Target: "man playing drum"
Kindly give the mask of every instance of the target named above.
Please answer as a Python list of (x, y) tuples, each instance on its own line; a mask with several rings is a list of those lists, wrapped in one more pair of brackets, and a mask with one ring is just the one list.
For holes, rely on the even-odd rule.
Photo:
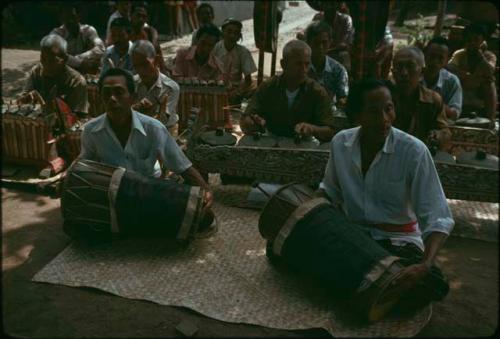
[(412, 299), (409, 303), (424, 303), (433, 300), (433, 289), (421, 289), (421, 282), (431, 274), (442, 277), (440, 270), (434, 265), (436, 255), (453, 228), (454, 222), (431, 155), (425, 144), (416, 138), (391, 126), (396, 117), (394, 105), (388, 83), (379, 80), (363, 79), (351, 88), (347, 103), (346, 112), (350, 121), (361, 126), (339, 132), (332, 140), (330, 156), (323, 181), (320, 185), (320, 191), (354, 223), (365, 225), (367, 234), (394, 255), (401, 258), (406, 267), (397, 281), (403, 290), (410, 289), (409, 295)]
[(267, 128), (272, 134), (282, 137), (292, 137), (299, 135), (308, 137), (313, 136), (323, 141), (330, 140), (334, 133), (333, 124), (333, 116), (331, 112), (331, 100), (326, 90), (318, 83), (307, 76), (311, 62), (311, 49), (305, 42), (298, 40), (292, 40), (283, 47), (283, 57), (281, 61), (283, 73), (274, 77), (268, 81), (261, 84), (252, 98), (240, 120), (241, 129), (246, 134), (252, 134)]
[(99, 89), (107, 112), (89, 121), (84, 127), (81, 138), (82, 146), (79, 158), (91, 160), (125, 168), (139, 173), (143, 175), (159, 177), (161, 173), (160, 162), (167, 168), (183, 177), (188, 184), (200, 186), (206, 190), (205, 198), (206, 208), (209, 208), (212, 202), (212, 195), (208, 185), (184, 154), (166, 128), (160, 121), (132, 109), (135, 86), (133, 76), (128, 71), (114, 67), (103, 74), (99, 82)]

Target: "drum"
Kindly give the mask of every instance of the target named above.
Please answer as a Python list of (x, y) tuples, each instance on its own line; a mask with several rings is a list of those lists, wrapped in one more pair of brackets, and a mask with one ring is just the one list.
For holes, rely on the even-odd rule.
[[(396, 285), (391, 284), (399, 275), (404, 267), (386, 250), (364, 232), (361, 227), (348, 221), (341, 211), (337, 211), (325, 198), (314, 198), (312, 189), (302, 185), (290, 184), (282, 187), (272, 196), (264, 208), (259, 220), (259, 230), (262, 236), (268, 240), (267, 254), (275, 262), (281, 262), (297, 272), (311, 276), (316, 279), (337, 296), (348, 297), (350, 308), (356, 310), (363, 320), (376, 321), (384, 317), (398, 302), (400, 295)], [(366, 278), (378, 269), (382, 259), (389, 260), (383, 273), (378, 275), (366, 289), (362, 288)]]
[(221, 127), (226, 128), (232, 128), (230, 111), (228, 107), (229, 103), (229, 97), (226, 89), (222, 81), (217, 82), (213, 81), (205, 81), (194, 78), (179, 78), (177, 81), (180, 87), (180, 92), (178, 104), (179, 126), (181, 132), (188, 126), (188, 122), (193, 108), (199, 108), (199, 113), (198, 120), (203, 124), (208, 125), (213, 128)]
[(193, 187), (177, 183), (170, 180), (146, 177), (135, 172), (87, 160), (79, 160), (70, 167), (64, 181), (61, 199), (61, 207), (64, 220), (64, 232), (73, 237), (99, 240), (106, 239), (111, 239), (113, 235), (136, 236), (162, 236), (176, 239), (181, 243), (187, 243), (212, 223), (211, 215), (204, 216), (203, 211), (203, 202), (204, 190), (198, 187)]

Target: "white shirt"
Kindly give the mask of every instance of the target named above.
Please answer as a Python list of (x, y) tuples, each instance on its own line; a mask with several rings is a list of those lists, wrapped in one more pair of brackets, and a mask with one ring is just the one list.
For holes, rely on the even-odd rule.
[(441, 232), (449, 235), (453, 228), (454, 222), (447, 202), (431, 155), (425, 144), (416, 138), (393, 127), (390, 132), (381, 151), (376, 155), (364, 178), (362, 174), (360, 142), (360, 127), (340, 131), (332, 140), (330, 156), (321, 186), (330, 197), (333, 203), (341, 205), (344, 212), (353, 222), (367, 225), (372, 224), (406, 224), (417, 220), (417, 230), (411, 233), (395, 232), (388, 232), (368, 226), (372, 237), (376, 240), (390, 239), (393, 244), (400, 245), (410, 242), (424, 250), (423, 239), (432, 232)]
[[(134, 79), (136, 86), (136, 94), (137, 102), (146, 97), (153, 105), (153, 113), (160, 115), (158, 119), (168, 127), (175, 125), (178, 121), (177, 107), (180, 91), (179, 85), (173, 80), (167, 76), (161, 73), (160, 72), (156, 82), (149, 88), (143, 83), (139, 75), (135, 75)], [(168, 97), (165, 111), (160, 112), (160, 104), (165, 96)]]
[(295, 89), (297, 90), (291, 92), (286, 89), (286, 93), (288, 105), (288, 109), (290, 110), (296, 97), (298, 94), (300, 88)]
[(227, 50), (222, 39), (213, 47), (212, 53), (220, 60), (223, 65), (224, 75), (234, 84), (239, 84), (243, 79), (242, 75), (245, 76), (250, 75), (258, 70), (250, 52), (246, 47), (238, 44), (230, 51)]
[(85, 123), (81, 138), (82, 147), (80, 157), (86, 159), (102, 162), (114, 166), (119, 166), (149, 176), (160, 177), (161, 171), (158, 161), (162, 162), (168, 169), (178, 174), (183, 172), (193, 165), (186, 157), (166, 128), (160, 121), (132, 110), (132, 128), (125, 148), (123, 148), (111, 127), (106, 113), (105, 113)]

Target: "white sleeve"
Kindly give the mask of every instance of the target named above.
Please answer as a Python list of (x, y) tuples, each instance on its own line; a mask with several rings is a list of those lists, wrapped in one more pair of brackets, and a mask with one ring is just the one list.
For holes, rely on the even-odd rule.
[(320, 184), (320, 188), (324, 190), (331, 199), (333, 204), (338, 206), (342, 205), (343, 201), (342, 194), (338, 180), (338, 177), (336, 171), (334, 151), (334, 141), (332, 139), (329, 159), (325, 170), (325, 174), (323, 179)]
[(98, 160), (97, 151), (94, 141), (92, 138), (92, 134), (91, 134), (89, 126), (87, 125), (88, 126), (84, 126), (81, 136), (81, 151), (79, 157), (79, 158), (84, 159), (97, 161)]
[(192, 164), (180, 148), (174, 139), (163, 124), (155, 129), (156, 136), (158, 141), (158, 158), (166, 167), (178, 175), (182, 173), (192, 166)]
[(449, 235), (454, 227), (454, 221), (448, 204), (433, 160), (429, 151), (426, 147), (417, 158), (414, 163), (415, 165), (411, 174), (411, 199), (422, 234), (424, 240), (431, 232), (440, 232)]

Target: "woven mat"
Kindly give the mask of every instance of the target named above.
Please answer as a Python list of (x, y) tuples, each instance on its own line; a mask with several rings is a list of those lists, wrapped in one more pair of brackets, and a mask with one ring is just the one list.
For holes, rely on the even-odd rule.
[(125, 298), (148, 300), (159, 304), (188, 307), (209, 317), (228, 322), (252, 324), (281, 329), (300, 329), (323, 328), (336, 337), (351, 336), (414, 336), (428, 323), (432, 312), (430, 306), (409, 317), (403, 318), (393, 316), (370, 326), (359, 327), (333, 306), (325, 291), (319, 288), (311, 281), (270, 265), (265, 254), (265, 242), (258, 232), (257, 224), (259, 212), (230, 206), (243, 202), (251, 187), (223, 186), (215, 190), (214, 210), (218, 217), (219, 232), (210, 239), (198, 239), (186, 248), (180, 248), (162, 239), (125, 239), (109, 244), (90, 247), (82, 244), (72, 243), (34, 277), (33, 281), (76, 286), (94, 287)]

